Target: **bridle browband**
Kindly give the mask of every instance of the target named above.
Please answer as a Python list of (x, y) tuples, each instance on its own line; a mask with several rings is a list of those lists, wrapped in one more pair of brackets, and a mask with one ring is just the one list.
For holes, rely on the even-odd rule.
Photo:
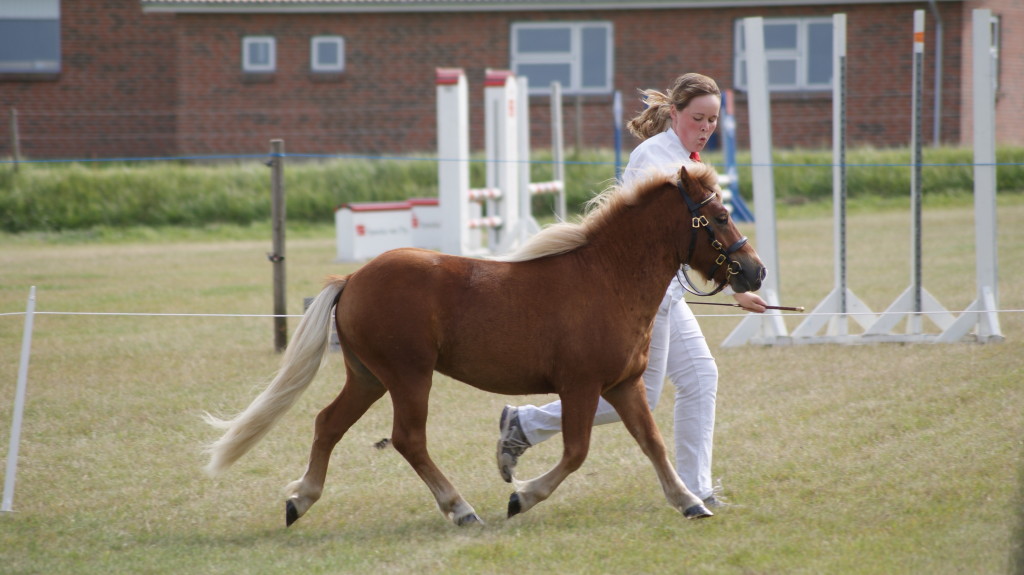
[(679, 280), (677, 272), (676, 278), (685, 290), (697, 296), (711, 296), (720, 292), (728, 285), (728, 280), (719, 284), (713, 291), (705, 292), (698, 289), (688, 276), (686, 270), (690, 267), (689, 263), (694, 253), (699, 229), (703, 228), (707, 231), (712, 246), (718, 253), (715, 263), (707, 277), (713, 279), (720, 267), (728, 261), (727, 271), (729, 276), (738, 274), (743, 270), (740, 262), (729, 257), (739, 250), (748, 242), (748, 238), (744, 236), (727, 248), (717, 240), (706, 217), (700, 213), (701, 209), (717, 196), (714, 192), (699, 203), (695, 202), (688, 194), (679, 179), (676, 185), (690, 212), (692, 219), (692, 235), (687, 256), (680, 270), (686, 281)]

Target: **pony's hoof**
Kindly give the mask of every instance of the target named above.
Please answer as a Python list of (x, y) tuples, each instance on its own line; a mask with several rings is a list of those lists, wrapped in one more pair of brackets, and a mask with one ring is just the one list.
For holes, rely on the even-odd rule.
[(484, 521), (475, 513), (472, 513), (459, 518), (456, 521), (456, 525), (460, 526), (475, 525), (484, 525)]
[(510, 518), (518, 514), (522, 511), (519, 497), (517, 493), (513, 493), (510, 497), (508, 507), (508, 512), (507, 517)]
[(702, 504), (696, 504), (686, 509), (683, 513), (684, 517), (688, 519), (699, 519), (713, 516), (714, 514)]
[(286, 527), (290, 527), (300, 516), (296, 507), (292, 500), (288, 500), (286, 503)]

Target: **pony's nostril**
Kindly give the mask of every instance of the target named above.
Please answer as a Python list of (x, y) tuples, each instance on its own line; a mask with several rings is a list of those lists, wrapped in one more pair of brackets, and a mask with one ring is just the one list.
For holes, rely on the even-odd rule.
[(760, 267), (759, 270), (758, 275), (759, 275), (758, 279), (759, 281), (763, 281), (766, 277), (767, 271), (765, 267)]

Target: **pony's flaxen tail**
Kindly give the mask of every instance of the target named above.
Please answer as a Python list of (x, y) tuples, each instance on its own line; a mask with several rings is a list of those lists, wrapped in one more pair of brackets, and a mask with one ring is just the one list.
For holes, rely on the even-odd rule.
[(212, 474), (223, 471), (257, 444), (280, 417), (288, 410), (311, 383), (323, 362), (329, 341), (329, 331), (333, 316), (332, 310), (347, 281), (347, 277), (330, 276), (326, 286), (315, 299), (302, 318), (282, 359), (281, 367), (263, 392), (258, 395), (246, 409), (231, 419), (225, 421), (206, 413), (205, 420), (212, 426), (226, 430), (222, 437), (207, 447), (207, 451), (211, 457), (205, 469)]

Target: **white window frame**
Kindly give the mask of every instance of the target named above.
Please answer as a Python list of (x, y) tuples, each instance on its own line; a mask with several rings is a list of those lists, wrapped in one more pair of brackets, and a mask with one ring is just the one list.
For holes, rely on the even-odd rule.
[[(242, 61), (244, 72), (253, 73), (268, 73), (276, 71), (276, 39), (272, 36), (247, 36), (243, 38)], [(257, 46), (266, 46), (268, 49), (268, 63), (256, 63), (252, 61), (253, 49)]]
[[(768, 91), (823, 91), (832, 89), (832, 75), (827, 83), (808, 81), (808, 72), (810, 47), (809, 32), (811, 25), (827, 24), (831, 30), (832, 24), (832, 17), (809, 17), (805, 18), (764, 18), (764, 25), (796, 25), (796, 46), (792, 49), (766, 49), (765, 56), (768, 63), (783, 61), (796, 62), (796, 78), (794, 83), (783, 84), (778, 82), (773, 82), (769, 73), (768, 82)], [(747, 91), (747, 80), (743, 72), (746, 62), (746, 55), (743, 42), (743, 19), (737, 19), (734, 24), (734, 63), (733, 74), (736, 90)], [(828, 47), (831, 49), (831, 39)]]
[[(558, 22), (519, 22), (511, 24), (510, 59), (510, 68), (517, 76), (522, 75), (519, 70), (521, 65), (536, 64), (559, 64), (568, 65), (570, 70), (569, 85), (561, 86), (563, 94), (610, 94), (613, 90), (614, 64), (614, 28), (612, 22), (600, 21), (562, 21)], [(583, 42), (583, 30), (595, 28), (605, 30), (605, 82), (599, 86), (582, 86), (584, 49)], [(518, 45), (519, 41), (518, 32), (524, 29), (568, 29), (570, 33), (570, 47), (568, 52), (521, 52)], [(530, 82), (530, 94), (550, 94), (550, 86)]]
[[(311, 71), (318, 73), (339, 73), (344, 72), (345, 66), (345, 39), (341, 36), (312, 36), (310, 44), (310, 55)], [(335, 46), (337, 57), (337, 62), (325, 64), (318, 59), (320, 52), (320, 46), (332, 44)]]
[[(10, 31), (10, 35), (5, 34), (7, 44), (0, 40), (0, 73), (37, 74), (52, 74), (61, 72), (61, 45), (60, 0), (5, 0), (0, 3), (0, 23)], [(32, 36), (31, 41), (27, 37), (17, 38), (18, 34)], [(29, 44), (40, 51), (26, 49)]]

